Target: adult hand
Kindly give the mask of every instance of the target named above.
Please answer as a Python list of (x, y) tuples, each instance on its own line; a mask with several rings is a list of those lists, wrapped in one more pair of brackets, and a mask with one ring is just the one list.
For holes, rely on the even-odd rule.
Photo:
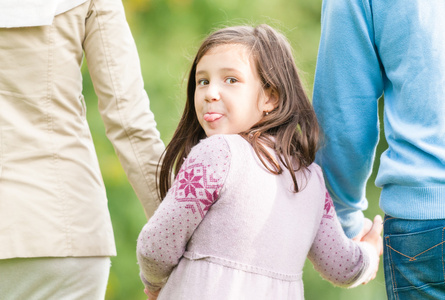
[(377, 253), (379, 256), (383, 254), (383, 240), (381, 235), (383, 228), (383, 221), (381, 216), (380, 215), (376, 215), (372, 224), (372, 226), (370, 230), (361, 238), (361, 241), (367, 242), (374, 246), (376, 249)]
[(361, 241), (364, 236), (370, 231), (373, 224), (373, 223), (370, 219), (366, 218), (364, 220), (364, 224), (362, 229), (360, 233), (353, 238), (352, 239), (352, 240), (357, 242)]

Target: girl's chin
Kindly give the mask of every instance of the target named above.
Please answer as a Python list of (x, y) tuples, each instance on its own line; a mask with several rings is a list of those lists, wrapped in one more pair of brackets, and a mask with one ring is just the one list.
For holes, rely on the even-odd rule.
[(209, 137), (215, 135), (219, 135), (223, 134), (224, 135), (237, 134), (239, 134), (235, 132), (231, 132), (220, 130), (222, 131), (212, 130), (207, 130), (209, 131), (205, 131), (207, 137)]
[(230, 134), (230, 133), (224, 130), (212, 129), (207, 129), (206, 131), (205, 129), (206, 136), (209, 137), (213, 135), (222, 134)]

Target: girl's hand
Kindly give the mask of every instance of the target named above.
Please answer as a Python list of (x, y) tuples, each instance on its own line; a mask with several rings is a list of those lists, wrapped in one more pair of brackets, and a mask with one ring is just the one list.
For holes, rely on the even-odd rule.
[(157, 292), (153, 292), (149, 291), (146, 287), (144, 290), (144, 292), (148, 297), (148, 299), (146, 300), (156, 300), (160, 292), (160, 290), (156, 291)]
[[(377, 256), (380, 257), (383, 253), (383, 240), (381, 235), (383, 228), (383, 223), (381, 215), (377, 215), (374, 219), (371, 229), (364, 235), (361, 239), (362, 242), (366, 242), (373, 246), (375, 248)], [(365, 282), (363, 282), (364, 285), (375, 278), (378, 270), (378, 260), (375, 269), (372, 274), (371, 278)]]

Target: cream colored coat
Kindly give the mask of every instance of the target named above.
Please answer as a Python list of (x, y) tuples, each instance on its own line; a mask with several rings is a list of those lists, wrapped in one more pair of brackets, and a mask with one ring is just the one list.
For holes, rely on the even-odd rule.
[(5, 29), (0, 29), (0, 259), (20, 257), (110, 256), (116, 254), (112, 228), (108, 210), (105, 190), (85, 113), (85, 105), (82, 93), (82, 79), (80, 69), (84, 51), (99, 103), (99, 109), (106, 127), (106, 134), (113, 145), (128, 177), (137, 195), (142, 202), (147, 216), (151, 216), (158, 204), (155, 188), (155, 166), (164, 147), (158, 133), (147, 95), (144, 90), (137, 50), (126, 20), (121, 0), (92, 0), (55, 17), (51, 26)]

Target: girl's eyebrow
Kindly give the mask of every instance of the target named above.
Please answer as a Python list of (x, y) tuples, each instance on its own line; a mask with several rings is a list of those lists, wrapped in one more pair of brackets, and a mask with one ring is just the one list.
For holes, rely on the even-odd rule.
[(239, 72), (239, 70), (235, 68), (226, 67), (228, 68), (223, 68), (220, 70), (227, 72)]
[[(231, 72), (240, 73), (240, 71), (238, 69), (234, 68), (226, 67), (228, 68), (224, 68), (220, 69), (220, 71), (225, 72)], [(203, 70), (198, 70), (195, 75), (197, 76), (200, 75), (202, 76), (203, 74), (207, 74), (207, 71)]]
[(196, 72), (195, 75), (196, 76), (201, 76), (205, 74), (207, 74), (207, 72), (202, 70), (200, 70)]

